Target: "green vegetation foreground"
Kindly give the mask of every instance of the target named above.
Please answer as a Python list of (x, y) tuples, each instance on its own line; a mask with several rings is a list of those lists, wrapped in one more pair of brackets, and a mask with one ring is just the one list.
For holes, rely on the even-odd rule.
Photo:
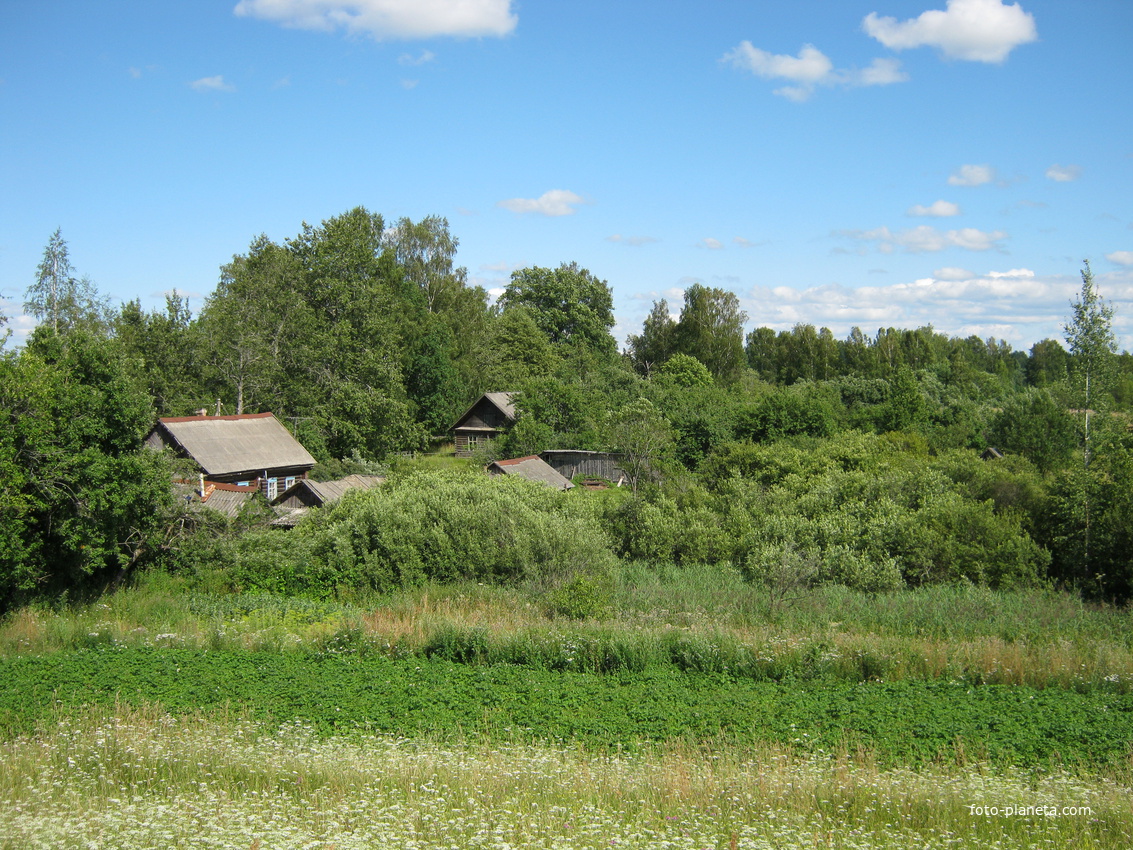
[(230, 707), (273, 724), (301, 721), (322, 732), (358, 729), (452, 739), (464, 735), (532, 741), (575, 741), (590, 747), (618, 747), (683, 738), (693, 743), (719, 738), (747, 745), (758, 742), (793, 744), (804, 750), (869, 747), (884, 764), (913, 764), (966, 757), (1022, 766), (1073, 764), (1117, 766), (1128, 760), (1133, 739), (1133, 695), (922, 681), (848, 683), (828, 680), (769, 682), (666, 670), (611, 675), (530, 669), (512, 665), (477, 667), (437, 660), (370, 658), (250, 652), (115, 648), (6, 659), (0, 663), (0, 722), (7, 733), (29, 732), (64, 706), (159, 703), (175, 713), (212, 712)]

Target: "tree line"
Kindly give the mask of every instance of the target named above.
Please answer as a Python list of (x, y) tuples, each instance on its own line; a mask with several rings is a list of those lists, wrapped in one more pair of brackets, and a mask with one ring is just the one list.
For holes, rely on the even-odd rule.
[[(613, 295), (607, 282), (574, 263), (517, 270), (495, 305), (454, 261), (458, 242), (441, 217), (390, 222), (359, 207), (277, 243), (262, 235), (221, 268), (218, 284), (195, 317), (180, 294), (168, 295), (164, 309), (145, 311), (137, 299), (113, 309), (89, 279), (76, 276), (60, 231), (51, 236), (24, 305), (40, 322), (24, 346), (0, 357), (0, 385), (6, 426), (0, 435), (2, 596), (58, 590), (171, 556), (188, 521), (169, 503), (168, 471), (139, 445), (156, 416), (273, 411), (321, 462), (375, 460), (428, 447), (483, 391), (518, 391), (518, 422), (490, 451), (505, 457), (563, 448), (619, 451), (630, 474), (632, 498), (603, 515), (600, 525), (618, 556), (742, 563), (755, 577), (790, 572), (878, 588), (928, 580), (1057, 581), (1105, 598), (1127, 599), (1133, 578), (1129, 557), (1131, 444), (1127, 415), (1133, 402), (1133, 357), (1115, 350), (1111, 309), (1099, 296), (1088, 265), (1066, 325), (1066, 346), (1049, 338), (1020, 353), (1001, 340), (949, 337), (929, 327), (835, 337), (828, 328), (752, 329), (733, 292), (696, 284), (689, 287), (677, 312), (659, 300), (622, 352), (613, 336)], [(860, 453), (863, 434), (890, 466), (865, 476), (890, 483), (896, 497), (865, 485), (864, 463), (836, 458)], [(899, 528), (936, 534), (916, 557), (898, 558)], [(974, 467), (971, 459), (991, 446), (1006, 458)], [(805, 502), (819, 483), (833, 494), (825, 504)], [(865, 548), (854, 545), (853, 528), (876, 531)], [(860, 512), (846, 511), (854, 493), (868, 492)], [(958, 538), (981, 534), (963, 557)], [(908, 519), (931, 502), (936, 518)], [(821, 470), (806, 465), (807, 458), (827, 457)]]

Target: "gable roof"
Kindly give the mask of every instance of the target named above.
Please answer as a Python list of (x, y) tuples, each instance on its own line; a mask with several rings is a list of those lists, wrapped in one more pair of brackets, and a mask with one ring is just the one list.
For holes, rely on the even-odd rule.
[(356, 489), (368, 489), (376, 486), (385, 481), (385, 477), (354, 474), (341, 479), (319, 482), (308, 479), (301, 479), (289, 488), (281, 493), (272, 501), (272, 505), (279, 505), (300, 491), (305, 491), (313, 497), (312, 504), (325, 505), (338, 500), (348, 491)]
[(214, 476), (287, 468), (311, 468), (317, 462), (271, 413), (249, 415), (172, 417), (160, 419), (150, 434), (160, 438), (163, 443), (180, 451), (195, 461), (207, 475)]
[(199, 505), (219, 512), (230, 518), (236, 518), (242, 509), (259, 491), (256, 486), (239, 486), (209, 482), (203, 492), (193, 482), (175, 481), (173, 486), (176, 496), (185, 500), (192, 505)]
[(514, 421), (517, 417), (514, 402), (518, 396), (519, 392), (489, 392), (482, 395), (458, 418), (450, 430), (454, 430), (460, 427), (485, 401), (498, 410), (503, 417), (510, 421)]
[(571, 481), (563, 476), (538, 456), (528, 456), (520, 458), (496, 461), (488, 465), (487, 470), (490, 474), (501, 474), (514, 475), (551, 486), (563, 490), (571, 489), (574, 485)]

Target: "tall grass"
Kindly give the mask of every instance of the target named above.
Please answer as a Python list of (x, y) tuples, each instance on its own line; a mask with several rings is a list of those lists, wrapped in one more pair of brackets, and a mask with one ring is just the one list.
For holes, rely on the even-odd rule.
[(889, 848), (926, 847), (1126, 848), (1133, 845), (1133, 797), (1129, 775), (1024, 772), (977, 763), (928, 766), (917, 771), (881, 768), (865, 749), (804, 755), (782, 745), (666, 744), (632, 754), (589, 751), (570, 746), (516, 746), (494, 740), (448, 743), (362, 735), (321, 738), (299, 723), (271, 729), (233, 716), (172, 717), (153, 705), (58, 715), (35, 734), (0, 743), (0, 799), (0, 848), (107, 846), (122, 848), (176, 847), (337, 848), (483, 847), (790, 848), (804, 847)]
[(769, 618), (765, 596), (732, 571), (699, 567), (658, 571), (635, 565), (624, 574), (608, 617), (581, 621), (549, 615), (541, 595), (530, 590), (469, 583), (401, 591), (354, 605), (268, 595), (215, 595), (193, 592), (179, 580), (158, 573), (94, 603), (56, 609), (33, 606), (10, 613), (0, 624), (0, 656), (109, 645), (189, 646), (195, 648), (377, 653), (441, 657), (468, 663), (503, 663), (598, 672), (672, 665), (688, 670), (773, 679), (826, 676), (855, 681), (917, 678), (1127, 692), (1133, 689), (1133, 637), (1128, 611), (1092, 606), (1064, 594), (1034, 591), (995, 592), (969, 587), (936, 587), (877, 596), (834, 588), (817, 588)]

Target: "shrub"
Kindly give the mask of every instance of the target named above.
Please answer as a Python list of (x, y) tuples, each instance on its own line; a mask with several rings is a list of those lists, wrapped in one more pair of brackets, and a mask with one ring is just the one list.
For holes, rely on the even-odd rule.
[(462, 579), (496, 583), (528, 581), (554, 583), (581, 573), (611, 571), (616, 559), (586, 501), (536, 483), (509, 477), (490, 478), (479, 474), (416, 472), (390, 481), (378, 489), (348, 494), (339, 504), (315, 514), (288, 534), (250, 536), (241, 543), (236, 570), (247, 588), (323, 596), (372, 591), (381, 592), (431, 581), (447, 582)]

